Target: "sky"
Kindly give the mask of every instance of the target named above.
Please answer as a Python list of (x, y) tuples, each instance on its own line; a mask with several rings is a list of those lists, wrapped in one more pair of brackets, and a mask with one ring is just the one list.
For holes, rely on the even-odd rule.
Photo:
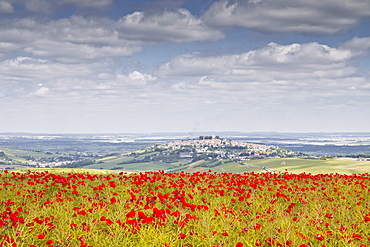
[(152, 0), (0, 0), (0, 132), (63, 133), (129, 133), (231, 131), (252, 132), (370, 132), (370, 0)]

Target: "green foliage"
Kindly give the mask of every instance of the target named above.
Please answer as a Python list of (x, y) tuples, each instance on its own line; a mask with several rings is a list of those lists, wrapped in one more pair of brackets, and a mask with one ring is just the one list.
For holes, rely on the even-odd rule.
[(94, 161), (89, 159), (88, 159), (81, 161), (72, 163), (64, 166), (66, 168), (78, 168), (86, 166), (93, 164), (94, 164)]

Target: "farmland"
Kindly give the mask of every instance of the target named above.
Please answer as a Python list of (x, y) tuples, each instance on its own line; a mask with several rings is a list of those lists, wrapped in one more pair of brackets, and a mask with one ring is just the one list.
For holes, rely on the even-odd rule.
[[(169, 172), (178, 172), (182, 171), (189, 172), (203, 172), (211, 169), (207, 166), (211, 166), (212, 170), (220, 173), (225, 172), (241, 173), (248, 172), (283, 172), (287, 170), (292, 173), (301, 173), (303, 172), (315, 174), (322, 173), (330, 173), (353, 174), (370, 172), (370, 161), (367, 159), (359, 159), (353, 158), (349, 159), (339, 158), (325, 158), (309, 159), (305, 157), (287, 158), (280, 158), (258, 159), (246, 161), (237, 161), (227, 160), (220, 162), (213, 160), (189, 162), (189, 159), (183, 158), (175, 162), (169, 163), (158, 161), (145, 161), (145, 156), (156, 154), (154, 153), (140, 153), (136, 156), (114, 155), (110, 155), (99, 158), (95, 158), (93, 163), (79, 168), (87, 169), (110, 170), (133, 172), (139, 172), (165, 170)], [(19, 150), (2, 149), (7, 156), (14, 163), (0, 164), (0, 170), (9, 167), (16, 169), (32, 169), (29, 165), (30, 161), (25, 157), (38, 155), (44, 159), (57, 158), (54, 154), (47, 154), (40, 152), (34, 152)], [(70, 169), (65, 167), (59, 169)], [(134, 158), (136, 161), (132, 162)]]
[(4, 170), (0, 174), (0, 202), (3, 209), (0, 215), (0, 246), (50, 246), (196, 246), (368, 246), (370, 236), (370, 203), (369, 199), (370, 177), (369, 173), (352, 175), (330, 174), (253, 173), (234, 174), (230, 173), (216, 173), (212, 171), (192, 173), (181, 172), (177, 173), (152, 172), (128, 174), (123, 172), (74, 172), (30, 171), (25, 172)]
[[(251, 144), (249, 148), (241, 149), (240, 145), (218, 146), (222, 141), (205, 136), (202, 137), (211, 143), (201, 143), (197, 141), (201, 136), (189, 138), (185, 133), (139, 134), (81, 135), (56, 135), (17, 133), (10, 134), (3, 133), (0, 137), (0, 169), (19, 169), (37, 167), (49, 168), (53, 167), (95, 169), (139, 172), (165, 170), (167, 172), (177, 172), (184, 171), (189, 172), (206, 171), (210, 169), (219, 172), (231, 172), (235, 173), (254, 172), (281, 172), (287, 170), (293, 173), (344, 173), (349, 174), (369, 172), (370, 144), (370, 133), (365, 133), (279, 133), (220, 133), (229, 137), (224, 142), (234, 141), (234, 143), (243, 142)], [(262, 151), (257, 147), (265, 147)], [(193, 140), (190, 144), (187, 140)]]

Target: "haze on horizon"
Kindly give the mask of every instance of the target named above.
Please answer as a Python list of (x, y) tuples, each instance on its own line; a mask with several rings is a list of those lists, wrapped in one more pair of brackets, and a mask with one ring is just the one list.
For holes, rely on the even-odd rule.
[(0, 132), (63, 133), (125, 133), (231, 131), (254, 132), (370, 132), (370, 0), (327, 0), (319, 1), (289, 0), (208, 0), (204, 1), (186, 0), (57, 0), (0, 0)]

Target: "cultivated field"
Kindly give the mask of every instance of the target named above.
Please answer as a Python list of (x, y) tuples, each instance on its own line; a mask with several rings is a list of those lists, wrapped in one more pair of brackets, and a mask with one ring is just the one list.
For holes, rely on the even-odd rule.
[(0, 172), (0, 204), (3, 209), (0, 214), (0, 246), (25, 246), (29, 247), (42, 246), (56, 247), (67, 246), (186, 246), (219, 246), (301, 246), (368, 246), (370, 238), (370, 174), (349, 175), (329, 174), (251, 173), (240, 174), (207, 172), (201, 173), (175, 173), (153, 172), (135, 174), (119, 173), (110, 173), (98, 170), (91, 173), (74, 173), (70, 171), (59, 172), (9, 171)]
[[(318, 159), (296, 158), (282, 158), (258, 159), (247, 161), (240, 161), (236, 162), (228, 160), (222, 161), (222, 165), (212, 166), (218, 161), (204, 161), (209, 164), (204, 166), (199, 166), (199, 161), (190, 164), (188, 159), (183, 159), (176, 163), (152, 162), (128, 163), (134, 159), (133, 157), (122, 157), (112, 156), (112, 157), (96, 160), (102, 162), (86, 166), (83, 168), (102, 169), (111, 169), (113, 168), (125, 171), (141, 172), (163, 170), (179, 172), (179, 171), (192, 172), (203, 172), (211, 169), (217, 172), (231, 172), (235, 173), (254, 172), (263, 172), (270, 171), (283, 172), (287, 169), (290, 173), (303, 173), (303, 172), (316, 174), (321, 173), (341, 173), (350, 174), (370, 172), (370, 161), (366, 160), (348, 159)], [(140, 155), (135, 159), (139, 160), (143, 160), (145, 155)], [(181, 164), (181, 166), (175, 167)], [(176, 169), (171, 168), (176, 167)]]

